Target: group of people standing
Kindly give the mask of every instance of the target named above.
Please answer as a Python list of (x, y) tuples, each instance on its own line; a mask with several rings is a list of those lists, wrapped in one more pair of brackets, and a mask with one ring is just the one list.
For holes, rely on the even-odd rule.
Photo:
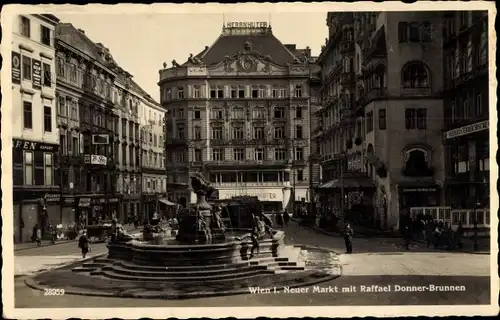
[(420, 238), (426, 242), (428, 248), (432, 246), (436, 249), (443, 246), (448, 249), (453, 249), (457, 247), (462, 247), (463, 227), (461, 221), (457, 226), (452, 226), (448, 223), (441, 220), (436, 220), (426, 216), (420, 216), (416, 218), (412, 218), (406, 223), (403, 226), (402, 234), (405, 241), (405, 246), (406, 250), (409, 250), (409, 246), (412, 240)]

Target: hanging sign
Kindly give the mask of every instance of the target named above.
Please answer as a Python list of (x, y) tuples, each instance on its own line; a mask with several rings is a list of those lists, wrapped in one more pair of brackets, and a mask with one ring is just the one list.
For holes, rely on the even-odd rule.
[(12, 83), (15, 84), (20, 84), (21, 82), (21, 58), (20, 54), (16, 52), (12, 52)]
[(41, 88), (41, 61), (40, 60), (32, 59), (32, 81), (33, 81), (32, 85), (33, 89), (35, 89), (40, 90)]

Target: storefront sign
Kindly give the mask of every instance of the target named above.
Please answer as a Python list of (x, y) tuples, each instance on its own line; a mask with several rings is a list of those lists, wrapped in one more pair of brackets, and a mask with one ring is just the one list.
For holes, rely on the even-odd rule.
[(118, 203), (118, 198), (110, 198), (108, 202), (111, 203)]
[(46, 194), (44, 197), (44, 198), (47, 203), (50, 202), (60, 202), (60, 194)]
[(267, 22), (227, 22), (226, 24), (226, 28), (230, 28), (234, 29), (241, 28), (266, 28), (267, 26)]
[(75, 197), (73, 196), (63, 196), (63, 205), (71, 206), (74, 205), (75, 201)]
[(41, 88), (41, 62), (40, 60), (32, 59), (32, 85), (33, 89), (37, 89), (40, 90)]
[(84, 157), (84, 162), (85, 164), (100, 165), (106, 165), (107, 163), (107, 157), (100, 155), (93, 155), (85, 154)]
[(490, 129), (489, 128), (489, 120), (484, 121), (454, 129), (446, 132), (445, 134), (445, 138), (448, 139), (452, 139), (457, 137), (462, 136), (481, 131)]
[(239, 197), (243, 196), (256, 197), (261, 201), (282, 201), (282, 190), (273, 191), (275, 190), (219, 190), (219, 199), (230, 199), (234, 197)]
[(30, 141), (17, 139), (13, 139), (13, 147), (17, 149), (29, 150), (40, 151), (45, 151), (56, 152), (58, 148), (58, 146), (57, 145), (47, 144), (46, 143)]
[(435, 192), (438, 190), (435, 188), (402, 188), (402, 192)]
[(21, 82), (21, 58), (20, 54), (16, 52), (12, 52), (12, 83), (15, 84), (20, 84)]
[(105, 145), (109, 144), (109, 135), (105, 134), (93, 134), (92, 137), (92, 144), (97, 145)]
[(79, 206), (82, 207), (90, 207), (91, 201), (91, 199), (89, 198), (80, 198), (79, 201)]

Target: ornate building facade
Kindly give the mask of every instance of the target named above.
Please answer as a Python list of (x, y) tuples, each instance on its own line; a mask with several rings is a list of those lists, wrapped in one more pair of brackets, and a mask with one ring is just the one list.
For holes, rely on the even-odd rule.
[(186, 63), (180, 65), (173, 61), (171, 69), (165, 66), (160, 72), (161, 103), (168, 110), (166, 145), (167, 188), (171, 199), (176, 200), (183, 197), (192, 202), (196, 199), (189, 188), (189, 173), (194, 172), (203, 172), (219, 191), (218, 199), (226, 199), (238, 196), (255, 196), (265, 203), (265, 210), (280, 210), (298, 201), (308, 201), (309, 173), (307, 163), (310, 151), (310, 115), (309, 81), (312, 62), (309, 48), (298, 50), (295, 45), (283, 45), (272, 33), (271, 27), (259, 22), (256, 27), (248, 27), (244, 24), (230, 24), (223, 27), (222, 33), (214, 44), (196, 55), (191, 55)]
[[(353, 18), (354, 59), (350, 60), (353, 52), (349, 51), (350, 73), (346, 77), (355, 79), (350, 109), (338, 116), (340, 127), (344, 118), (348, 134), (343, 135), (348, 140), (340, 143), (347, 149), (342, 157), (346, 159), (343, 169), (347, 172), (356, 171), (355, 176), (346, 175), (358, 186), (355, 195), (361, 203), (372, 204), (372, 213), (357, 219), (368, 220), (383, 228), (397, 228), (401, 219), (407, 216), (411, 207), (420, 206), (436, 206), (444, 204), (444, 193), (442, 187), (444, 179), (444, 154), (442, 150), (443, 108), (441, 58), (443, 53), (441, 12), (355, 12)], [(347, 192), (345, 209), (354, 204)], [(326, 158), (330, 154), (324, 145)], [(366, 183), (366, 175), (371, 182)], [(360, 191), (370, 189), (374, 191)], [(330, 156), (335, 157), (335, 152)]]
[(38, 223), (45, 235), (49, 221), (57, 221), (61, 219), (59, 183), (54, 174), (59, 148), (59, 134), (56, 122), (56, 113), (55, 54), (54, 33), (55, 27), (59, 20), (55, 16), (46, 14), (18, 15), (13, 20), (12, 53), (12, 141), (14, 242), (30, 241), (33, 226)]
[(56, 59), (58, 116), (58, 125), (60, 129), (61, 153), (61, 160), (58, 164), (58, 173), (63, 191), (62, 200), (64, 215), (68, 217), (64, 222), (75, 221), (86, 224), (96, 223), (100, 219), (110, 218), (112, 214), (117, 212), (120, 199), (116, 189), (116, 169), (117, 155), (114, 148), (118, 142), (115, 136), (117, 117), (112, 93), (117, 75), (115, 70), (117, 65), (103, 44), (95, 43), (86, 36), (84, 31), (78, 29), (67, 23), (59, 23), (56, 28), (57, 55)]
[[(446, 201), (453, 209), (466, 209), (472, 211), (478, 208), (483, 209), (489, 208), (489, 176), (490, 172), (489, 141), (489, 96), (488, 55), (488, 13), (484, 11), (462, 11), (458, 12), (446, 12), (443, 17), (444, 21), (444, 110), (445, 120), (444, 127), (445, 131), (444, 135), (446, 170)], [(476, 210), (479, 226), (489, 226), (489, 211)], [(462, 221), (467, 225), (473, 225), (472, 221)]]

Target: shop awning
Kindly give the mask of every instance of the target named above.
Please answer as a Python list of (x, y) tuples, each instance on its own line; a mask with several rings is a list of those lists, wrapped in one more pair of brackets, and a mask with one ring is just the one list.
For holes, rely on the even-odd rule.
[(168, 206), (175, 206), (176, 204), (170, 201), (166, 198), (161, 198), (160, 200), (159, 198), (159, 202), (163, 203)]
[[(361, 178), (357, 177), (359, 178), (347, 178), (343, 179), (344, 188), (354, 189), (363, 188), (370, 188), (374, 187), (374, 185), (373, 181), (369, 178)], [(342, 184), (342, 180), (340, 179), (333, 179), (319, 186), (320, 189), (332, 189), (341, 188)]]

